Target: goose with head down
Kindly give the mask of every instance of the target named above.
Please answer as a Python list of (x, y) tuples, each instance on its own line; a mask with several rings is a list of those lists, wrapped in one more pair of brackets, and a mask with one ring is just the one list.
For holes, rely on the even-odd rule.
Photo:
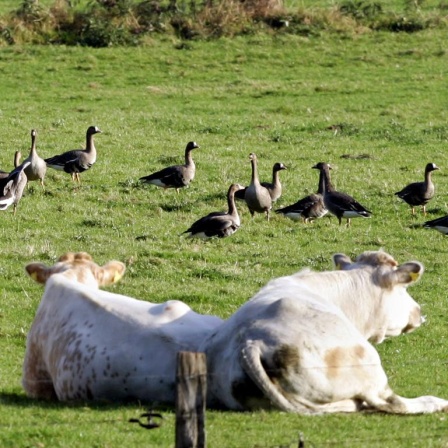
[(303, 198), (291, 205), (276, 210), (276, 213), (283, 214), (284, 216), (296, 221), (302, 219), (306, 223), (311, 220), (317, 219), (325, 216), (328, 212), (323, 200), (324, 184), (324, 174), (322, 170), (319, 174), (319, 180), (317, 193), (313, 193)]

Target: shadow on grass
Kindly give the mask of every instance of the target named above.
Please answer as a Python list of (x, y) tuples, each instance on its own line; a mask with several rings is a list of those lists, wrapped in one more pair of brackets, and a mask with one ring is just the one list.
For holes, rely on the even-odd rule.
[[(206, 204), (209, 202), (213, 202), (218, 200), (222, 200), (222, 206), (217, 208), (222, 208), (223, 212), (226, 208), (227, 201), (226, 197), (226, 193), (220, 192), (218, 193), (212, 193), (203, 195), (199, 198), (193, 200), (189, 200), (181, 199), (178, 201), (176, 197), (171, 203), (166, 202), (158, 206), (165, 212), (175, 212), (180, 211), (189, 212), (195, 209), (197, 204)], [(216, 206), (210, 205), (210, 208), (213, 208), (212, 212)]]
[(172, 408), (163, 405), (144, 403), (138, 400), (118, 401), (75, 401), (65, 402), (50, 400), (37, 399), (28, 397), (24, 394), (13, 392), (0, 392), (0, 404), (3, 406), (7, 406), (17, 408), (33, 408), (38, 407), (42, 409), (70, 409), (85, 408), (87, 407), (91, 409), (107, 411), (117, 409), (117, 407), (141, 408), (168, 412), (172, 410)]

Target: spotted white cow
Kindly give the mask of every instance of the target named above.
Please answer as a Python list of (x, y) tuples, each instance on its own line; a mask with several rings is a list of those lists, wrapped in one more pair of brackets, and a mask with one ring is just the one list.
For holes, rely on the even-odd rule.
[(125, 267), (122, 263), (113, 261), (100, 268), (86, 253), (70, 253), (63, 256), (52, 268), (39, 263), (29, 264), (26, 269), (30, 276), (40, 283), (46, 283), (45, 291), (28, 335), (23, 370), (23, 387), (30, 397), (64, 400), (120, 400), (137, 399), (141, 401), (175, 404), (175, 393), (176, 357), (179, 350), (195, 351), (207, 334), (223, 321), (216, 317), (197, 314), (181, 301), (172, 300), (165, 303), (155, 304), (100, 290), (97, 288), (117, 281), (124, 273)]
[(334, 262), (343, 270), (323, 272), (302, 271), (293, 275), (272, 280), (222, 325), (215, 330), (200, 348), (206, 352), (209, 376), (208, 387), (211, 402), (214, 406), (237, 410), (267, 409), (272, 408), (304, 414), (373, 410), (403, 414), (428, 413), (448, 410), (448, 401), (432, 396), (427, 396), (410, 399), (398, 396), (390, 388), (377, 351), (368, 341), (379, 343), (387, 337), (409, 332), (420, 326), (422, 321), (420, 308), (405, 289), (421, 277), (424, 268), (419, 262), (410, 262), (400, 265), (389, 255), (382, 252), (363, 253), (354, 264), (344, 254), (335, 255)]

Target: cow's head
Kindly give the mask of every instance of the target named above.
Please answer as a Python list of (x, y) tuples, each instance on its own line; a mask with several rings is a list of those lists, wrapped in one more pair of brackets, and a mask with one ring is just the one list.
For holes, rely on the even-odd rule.
[(381, 289), (381, 312), (377, 319), (376, 329), (371, 339), (374, 342), (378, 343), (383, 341), (385, 337), (408, 333), (419, 327), (423, 321), (420, 307), (407, 292), (407, 287), (419, 280), (425, 270), (421, 263), (413, 261), (399, 265), (392, 256), (383, 251), (367, 251), (358, 256), (354, 262), (347, 256), (343, 254), (336, 254), (333, 258), (336, 268), (342, 270), (367, 269), (371, 271), (371, 279), (373, 284)]
[(84, 252), (73, 253), (67, 252), (59, 258), (57, 263), (50, 267), (38, 262), (34, 262), (27, 265), (25, 269), (30, 276), (38, 283), (45, 284), (52, 274), (62, 273), (66, 277), (87, 285), (95, 287), (101, 287), (109, 285), (118, 281), (123, 276), (125, 269), (125, 265), (118, 261), (111, 261), (102, 266), (97, 265), (89, 254)]
[(392, 256), (381, 250), (377, 251), (366, 251), (361, 254), (357, 256), (354, 262), (347, 255), (339, 253), (334, 255), (333, 259), (336, 269), (345, 270), (355, 269), (361, 267), (368, 265), (376, 267), (379, 266), (389, 266), (395, 268), (399, 264)]

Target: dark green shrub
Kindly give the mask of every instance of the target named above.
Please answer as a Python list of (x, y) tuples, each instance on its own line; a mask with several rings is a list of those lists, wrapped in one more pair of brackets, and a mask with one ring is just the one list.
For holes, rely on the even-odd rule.
[(382, 5), (377, 2), (371, 2), (360, 0), (355, 1), (347, 1), (339, 5), (339, 10), (341, 14), (345, 15), (349, 15), (359, 20), (370, 19), (370, 20), (378, 16), (383, 13)]

